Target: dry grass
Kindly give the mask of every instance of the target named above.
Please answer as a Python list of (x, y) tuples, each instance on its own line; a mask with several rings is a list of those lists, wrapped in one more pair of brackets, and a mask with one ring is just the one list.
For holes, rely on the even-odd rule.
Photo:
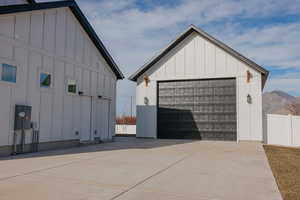
[(277, 146), (265, 145), (264, 148), (270, 164), (272, 170), (280, 191), (284, 200), (300, 200), (300, 148), (293, 148), (281, 147)]
[(127, 116), (123, 115), (125, 116), (117, 117), (116, 122), (117, 124), (122, 125), (136, 125), (136, 117)]

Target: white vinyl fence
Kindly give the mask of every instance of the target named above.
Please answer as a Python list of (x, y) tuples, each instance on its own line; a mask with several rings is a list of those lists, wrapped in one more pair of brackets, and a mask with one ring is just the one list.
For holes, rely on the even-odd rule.
[(136, 133), (136, 125), (116, 125), (116, 134), (119, 135), (135, 135)]
[(276, 145), (293, 146), (295, 147), (300, 146), (300, 116), (284, 115), (278, 115), (268, 114), (267, 117), (267, 143)]

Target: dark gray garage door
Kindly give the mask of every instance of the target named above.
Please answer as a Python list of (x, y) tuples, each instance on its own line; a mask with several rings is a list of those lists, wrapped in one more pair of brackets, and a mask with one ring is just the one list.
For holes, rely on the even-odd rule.
[(236, 83), (235, 79), (216, 79), (212, 80), (198, 80), (158, 82), (158, 138), (173, 139), (191, 139), (214, 140), (227, 140), (232, 141), (236, 140)]

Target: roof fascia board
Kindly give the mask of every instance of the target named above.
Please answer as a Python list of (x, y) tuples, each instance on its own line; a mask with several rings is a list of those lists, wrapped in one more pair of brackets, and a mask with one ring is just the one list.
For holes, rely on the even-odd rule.
[(144, 73), (151, 67), (161, 59), (182, 41), (191, 33), (194, 32), (190, 29), (188, 29), (177, 37), (177, 38), (169, 43), (166, 48), (163, 49), (159, 52), (152, 58), (141, 67), (132, 75), (128, 78), (130, 79), (128, 80), (137, 81), (137, 78)]
[(199, 34), (203, 37), (211, 42), (224, 50), (228, 53), (240, 60), (251, 67), (264, 75), (265, 79), (264, 84), (268, 76), (269, 72), (265, 69), (255, 63), (247, 58), (243, 56), (231, 48), (220, 41), (211, 36), (193, 25), (191, 25), (191, 26), (174, 40), (164, 49), (153, 58), (145, 64), (138, 70), (132, 75), (128, 78), (133, 81), (137, 81), (137, 78), (144, 73), (156, 63), (170, 51), (188, 36), (193, 32), (195, 32)]
[(1, 6), (0, 9), (0, 14), (7, 14), (31, 11), (49, 9), (54, 8), (69, 7), (72, 12), (86, 32), (99, 51), (113, 71), (118, 79), (124, 79), (124, 76), (105, 47), (102, 42), (85, 16), (77, 4), (74, 0), (67, 0), (65, 1), (46, 2), (42, 3), (25, 4), (19, 5)]
[(30, 4), (35, 4), (37, 2), (34, 0), (28, 0), (26, 1)]
[(27, 4), (15, 5), (1, 6), (0, 9), (0, 14), (7, 14), (23, 12), (30, 11), (41, 10), (55, 8), (64, 7), (68, 7), (74, 5), (75, 2), (73, 1), (67, 0), (69, 1), (63, 1), (49, 2), (41, 3)]
[(252, 61), (239, 53), (233, 49), (217, 39), (211, 36), (207, 33), (200, 29), (196, 27), (194, 27), (192, 28), (202, 36), (211, 42), (224, 50), (240, 60), (253, 67), (258, 71), (265, 74), (265, 73), (269, 72), (263, 68)]
[(116, 75), (118, 79), (122, 79), (125, 77), (124, 76), (120, 70), (117, 65), (114, 61), (110, 54), (100, 39), (87, 19), (82, 12), (78, 5), (76, 3), (73, 5), (69, 7), (79, 22), (91, 39), (104, 58), (107, 63), (111, 66), (114, 66), (111, 68)]

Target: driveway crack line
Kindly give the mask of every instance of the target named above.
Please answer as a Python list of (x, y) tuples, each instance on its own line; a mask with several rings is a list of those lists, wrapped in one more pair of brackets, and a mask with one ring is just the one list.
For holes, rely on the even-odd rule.
[(72, 164), (79, 163), (85, 161), (91, 160), (99, 158), (99, 156), (95, 156), (95, 157), (86, 158), (77, 160), (75, 160), (65, 163), (57, 165), (56, 165), (49, 167), (35, 170), (23, 173), (18, 174), (11, 176), (0, 178), (0, 182), (3, 181), (15, 178), (22, 176), (30, 175), (36, 173), (42, 172), (43, 171), (47, 171), (49, 170), (58, 168), (67, 166)]
[(172, 163), (166, 167), (158, 171), (150, 176), (149, 176), (142, 180), (137, 183), (129, 188), (123, 191), (109, 199), (109, 200), (113, 200), (117, 199), (125, 194), (129, 192), (135, 188), (143, 184), (149, 180), (155, 177), (171, 168), (183, 161), (192, 156), (194, 154), (190, 154)]

